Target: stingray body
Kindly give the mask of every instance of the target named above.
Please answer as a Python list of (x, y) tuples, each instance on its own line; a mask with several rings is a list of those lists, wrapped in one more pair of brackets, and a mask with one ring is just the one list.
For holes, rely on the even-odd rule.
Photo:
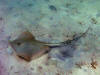
[(71, 44), (71, 46), (74, 46), (77, 40), (79, 40), (84, 34), (85, 36), (84, 32), (81, 36), (73, 36), (75, 37), (71, 40), (68, 40), (64, 42), (52, 44), (53, 43), (47, 43), (36, 40), (32, 33), (31, 33), (27, 31), (25, 32), (24, 32), (18, 36), (18, 38), (12, 41), (9, 41), (9, 42), (11, 46), (14, 50), (17, 56), (21, 58), (22, 58), (27, 61), (32, 61), (30, 60), (35, 59), (41, 56), (47, 52), (48, 52), (52, 49), (50, 48), (61, 47), (62, 46)]
[(27, 32), (23, 32), (20, 36), (19, 34), (18, 38), (12, 41), (9, 41), (9, 42), (11, 46), (14, 50), (17, 56), (24, 59), (24, 60), (29, 61), (32, 59), (38, 58), (39, 57), (49, 51), (50, 49), (49, 45), (51, 44), (43, 42), (42, 42), (35, 39), (35, 38), (30, 32), (26, 31)]

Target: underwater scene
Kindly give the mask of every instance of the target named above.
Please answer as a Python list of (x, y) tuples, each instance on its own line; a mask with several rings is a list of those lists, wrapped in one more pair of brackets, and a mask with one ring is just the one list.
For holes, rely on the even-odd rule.
[(100, 0), (0, 0), (0, 75), (100, 75)]

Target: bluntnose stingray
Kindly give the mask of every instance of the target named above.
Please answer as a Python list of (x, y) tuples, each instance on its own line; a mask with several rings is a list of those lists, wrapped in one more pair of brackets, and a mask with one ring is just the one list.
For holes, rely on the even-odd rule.
[(22, 58), (27, 61), (32, 61), (30, 60), (35, 59), (41, 56), (47, 52), (48, 52), (52, 49), (51, 48), (59, 47), (71, 44), (71, 46), (75, 44), (76, 41), (80, 39), (84, 34), (85, 36), (85, 34), (87, 31), (81, 35), (79, 36), (74, 36), (72, 40), (68, 40), (64, 42), (52, 44), (43, 42), (36, 40), (32, 33), (29, 32), (29, 31), (25, 31), (27, 32), (23, 32), (20, 36), (19, 34), (18, 38), (12, 41), (9, 41), (9, 42), (11, 46), (14, 50), (17, 56), (21, 58)]
[(49, 45), (48, 47), (48, 43), (42, 42), (35, 39), (35, 38), (30, 32), (26, 31), (27, 32), (23, 32), (21, 35), (20, 34), (18, 38), (12, 41), (9, 41), (10, 44), (16, 53), (18, 57), (19, 55), (19, 57), (24, 59), (28, 61), (29, 61), (34, 58), (38, 58), (39, 57), (50, 50)]

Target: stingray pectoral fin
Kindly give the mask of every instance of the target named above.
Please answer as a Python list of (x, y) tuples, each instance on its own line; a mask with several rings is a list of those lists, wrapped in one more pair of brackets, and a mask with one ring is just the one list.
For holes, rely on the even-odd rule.
[(31, 61), (31, 57), (33, 56), (25, 53), (19, 53), (15, 52), (16, 56), (23, 60), (28, 61), (28, 62)]
[(46, 51), (49, 51), (50, 50), (48, 46), (45, 46), (41, 48), (42, 49), (32, 55), (32, 60), (40, 57), (46, 53)]
[(23, 32), (18, 36), (18, 39), (27, 40), (35, 40), (35, 38), (31, 32), (27, 31)]
[(32, 54), (20, 53), (18, 55), (17, 51), (16, 54), (19, 58), (24, 60), (28, 62), (29, 62), (34, 59), (36, 59), (40, 57), (45, 54), (46, 51), (50, 50), (48, 46), (44, 46), (43, 48), (42, 46), (40, 50), (38, 50)]
[(30, 60), (31, 62), (31, 57), (27, 56), (18, 55), (18, 57), (24, 60), (29, 62)]

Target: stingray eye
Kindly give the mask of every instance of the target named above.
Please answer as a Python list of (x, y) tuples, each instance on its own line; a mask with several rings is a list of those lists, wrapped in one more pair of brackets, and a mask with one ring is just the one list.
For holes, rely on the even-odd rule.
[(21, 42), (17, 42), (17, 45), (20, 46), (21, 44)]

